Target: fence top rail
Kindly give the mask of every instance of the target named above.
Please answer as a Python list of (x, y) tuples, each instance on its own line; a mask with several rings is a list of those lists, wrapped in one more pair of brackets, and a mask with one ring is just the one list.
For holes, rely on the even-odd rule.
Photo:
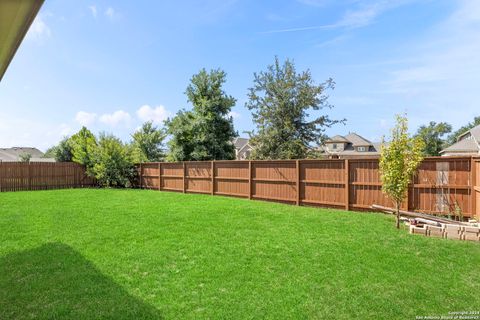
[[(184, 164), (197, 163), (208, 163), (212, 162), (219, 163), (243, 163), (248, 164), (249, 162), (256, 163), (289, 163), (297, 161), (304, 162), (333, 162), (331, 163), (340, 162), (345, 162), (347, 159), (350, 162), (377, 162), (380, 158), (350, 158), (346, 159), (292, 159), (269, 160), (211, 160), (189, 161), (167, 162), (163, 161), (157, 162), (150, 162), (138, 163), (135, 165), (164, 164)], [(425, 157), (422, 161), (437, 161), (441, 160), (445, 161), (454, 160), (473, 160), (476, 162), (480, 162), (480, 157), (472, 156), (436, 156), (432, 157)], [(46, 162), (38, 162), (41, 163), (48, 163)]]
[(57, 166), (61, 165), (68, 166), (77, 166), (81, 167), (83, 165), (73, 162), (55, 162), (31, 161), (27, 162), (17, 161), (0, 161), (0, 165), (44, 165)]

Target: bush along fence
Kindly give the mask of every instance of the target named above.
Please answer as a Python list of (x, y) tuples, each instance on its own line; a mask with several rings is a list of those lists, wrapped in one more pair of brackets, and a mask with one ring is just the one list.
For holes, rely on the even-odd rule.
[[(375, 204), (392, 207), (391, 201), (382, 193), (378, 159), (350, 159), (340, 160), (329, 160), (242, 161), (208, 161), (169, 163), (145, 163), (138, 165), (139, 177), (139, 187), (159, 190), (241, 197), (251, 199), (277, 201), (300, 205), (326, 206), (350, 210), (370, 210), (370, 205)], [(460, 219), (480, 214), (480, 160), (470, 157), (432, 157), (424, 160), (410, 186), (407, 199), (401, 209), (449, 216)]]
[(89, 187), (95, 185), (95, 180), (87, 175), (84, 167), (76, 163), (68, 162), (61, 163), (43, 162), (0, 162), (0, 192), (11, 191), (43, 190), (50, 189), (73, 188)]

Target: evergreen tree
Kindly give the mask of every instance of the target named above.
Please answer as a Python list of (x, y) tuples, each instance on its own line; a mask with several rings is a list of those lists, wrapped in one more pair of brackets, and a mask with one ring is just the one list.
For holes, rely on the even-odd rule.
[(235, 150), (232, 141), (237, 135), (234, 129), (232, 117), (229, 114), (236, 101), (233, 97), (226, 94), (222, 88), (226, 80), (226, 73), (219, 69), (208, 72), (203, 68), (199, 73), (193, 76), (186, 92), (189, 101), (194, 106), (191, 111), (181, 111), (171, 120), (167, 121), (168, 133), (173, 136), (169, 143), (170, 148), (169, 159), (177, 161), (192, 160), (214, 160), (235, 159)]

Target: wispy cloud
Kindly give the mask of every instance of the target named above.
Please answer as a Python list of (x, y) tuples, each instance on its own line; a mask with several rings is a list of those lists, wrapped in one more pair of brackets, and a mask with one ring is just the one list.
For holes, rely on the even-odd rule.
[(108, 7), (105, 11), (104, 14), (111, 20), (113, 20), (119, 17), (119, 15), (117, 11), (113, 8), (112, 7)]
[(95, 5), (90, 5), (92, 6), (88, 6), (88, 8), (90, 11), (93, 17), (96, 18), (98, 13), (97, 8)]
[[(360, 1), (357, 9), (353, 10), (349, 10), (345, 12), (341, 19), (336, 22), (331, 24), (327, 24), (311, 26), (292, 27), (292, 28), (279, 29), (262, 32), (264, 34), (306, 31), (317, 30), (323, 30), (343, 28), (348, 29), (353, 29), (367, 26), (373, 23), (377, 17), (385, 12), (406, 4), (414, 0), (377, 0), (375, 1)], [(303, 0), (299, 2), (311, 5), (321, 6), (325, 5), (328, 1)]]
[(297, 0), (297, 2), (301, 3), (301, 4), (318, 7), (322, 7), (330, 3), (332, 1), (330, 0)]
[[(459, 1), (459, 6), (455, 12), (442, 23), (438, 25), (429, 33), (429, 37), (419, 42), (417, 46), (412, 46), (411, 50), (407, 55), (415, 58), (409, 63), (391, 70), (389, 73), (390, 77), (383, 84), (388, 94), (395, 94), (409, 101), (414, 105), (420, 105), (424, 111), (452, 122), (457, 125), (467, 121), (471, 117), (479, 114), (478, 103), (478, 76), (480, 72), (480, 24), (480, 1)], [(452, 108), (460, 108), (456, 113)]]

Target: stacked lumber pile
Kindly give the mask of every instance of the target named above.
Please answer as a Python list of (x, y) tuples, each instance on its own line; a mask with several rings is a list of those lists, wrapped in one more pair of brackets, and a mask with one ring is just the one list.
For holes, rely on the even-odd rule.
[(441, 226), (425, 225), (418, 225), (410, 224), (410, 234), (421, 234), (427, 236), (443, 238), (450, 239), (463, 240), (476, 241), (480, 241), (480, 228), (476, 226), (462, 226), (458, 225), (446, 224)]
[[(410, 226), (410, 234), (418, 234), (426, 236), (450, 239), (474, 241), (480, 242), (480, 225), (474, 221), (472, 222), (462, 222), (444, 218), (414, 212), (404, 211), (403, 210), (399, 213)], [(395, 209), (376, 205), (373, 205), (372, 208), (387, 213), (395, 214)]]

